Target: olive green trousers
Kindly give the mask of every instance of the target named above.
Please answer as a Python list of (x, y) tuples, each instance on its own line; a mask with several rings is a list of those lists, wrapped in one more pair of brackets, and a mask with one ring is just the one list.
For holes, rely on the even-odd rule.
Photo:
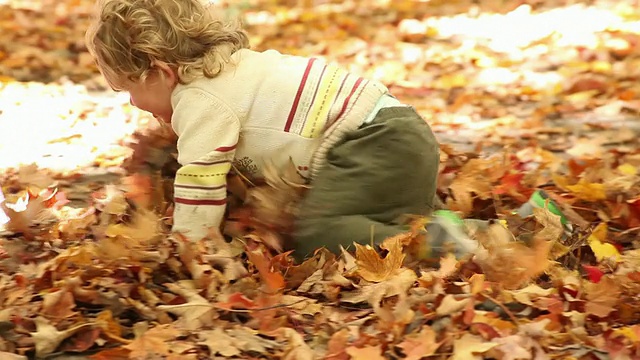
[(354, 242), (362, 244), (379, 243), (386, 238), (408, 231), (408, 227), (396, 221), (406, 215), (428, 215), (432, 212), (439, 162), (439, 146), (431, 128), (412, 107), (391, 107), (381, 109), (370, 123), (363, 125), (329, 150), (325, 163), (311, 183), (311, 188), (301, 202), (299, 213), (295, 222), (293, 235), (294, 257), (300, 261), (312, 254), (317, 249), (323, 247), (338, 254), (341, 245), (348, 250)]

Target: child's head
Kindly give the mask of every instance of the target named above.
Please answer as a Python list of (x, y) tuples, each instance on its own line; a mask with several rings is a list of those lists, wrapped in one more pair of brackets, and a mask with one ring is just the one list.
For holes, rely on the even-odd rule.
[(215, 77), (236, 50), (248, 47), (248, 38), (242, 30), (224, 22), (213, 14), (212, 10), (200, 0), (100, 0), (98, 14), (86, 34), (87, 46), (105, 77), (115, 87), (126, 81), (136, 82), (143, 81), (157, 69), (158, 64), (163, 64), (175, 72), (176, 80), (184, 84), (202, 76)]

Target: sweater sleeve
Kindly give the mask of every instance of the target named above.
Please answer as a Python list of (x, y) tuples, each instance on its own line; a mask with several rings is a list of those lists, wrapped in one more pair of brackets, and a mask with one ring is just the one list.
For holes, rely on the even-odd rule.
[(240, 132), (240, 121), (231, 109), (213, 95), (198, 89), (189, 88), (180, 91), (172, 96), (173, 108), (172, 126), (178, 137), (178, 161), (181, 166), (176, 174), (174, 185), (174, 220), (173, 231), (181, 233), (188, 238), (194, 241), (202, 239), (212, 227), (220, 226), (226, 207), (226, 178), (232, 163)]

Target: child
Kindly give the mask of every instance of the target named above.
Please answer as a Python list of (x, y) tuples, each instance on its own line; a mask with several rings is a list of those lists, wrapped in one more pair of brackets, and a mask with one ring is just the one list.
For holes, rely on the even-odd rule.
[(209, 229), (220, 225), (225, 211), (226, 177), (233, 164), (251, 178), (260, 178), (266, 160), (282, 166), (291, 159), (301, 174), (309, 180), (310, 188), (301, 204), (294, 226), (295, 255), (299, 260), (323, 246), (334, 252), (355, 242), (367, 244), (407, 231), (407, 227), (395, 221), (404, 215), (428, 215), (432, 209), (439, 161), (439, 147), (430, 127), (412, 108), (397, 101), (381, 83), (359, 77), (318, 59), (283, 55), (276, 51), (255, 52), (248, 49), (248, 37), (244, 32), (216, 18), (210, 9), (197, 0), (102, 0), (99, 6), (99, 14), (87, 33), (87, 45), (105, 78), (114, 89), (129, 92), (132, 104), (169, 124), (178, 136), (178, 161), (181, 165), (175, 177), (173, 230), (193, 239), (202, 239)]

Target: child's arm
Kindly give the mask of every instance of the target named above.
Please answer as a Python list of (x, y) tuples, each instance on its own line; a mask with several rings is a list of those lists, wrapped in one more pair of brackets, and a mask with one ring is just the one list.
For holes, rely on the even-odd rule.
[(173, 231), (179, 232), (195, 242), (206, 236), (209, 229), (220, 226), (226, 207), (226, 177), (231, 168), (240, 131), (240, 122), (234, 113), (211, 94), (192, 88), (183, 90), (174, 95), (174, 113), (172, 119), (172, 125), (178, 137), (178, 161), (182, 166), (176, 173), (174, 189), (174, 198), (175, 206)]

